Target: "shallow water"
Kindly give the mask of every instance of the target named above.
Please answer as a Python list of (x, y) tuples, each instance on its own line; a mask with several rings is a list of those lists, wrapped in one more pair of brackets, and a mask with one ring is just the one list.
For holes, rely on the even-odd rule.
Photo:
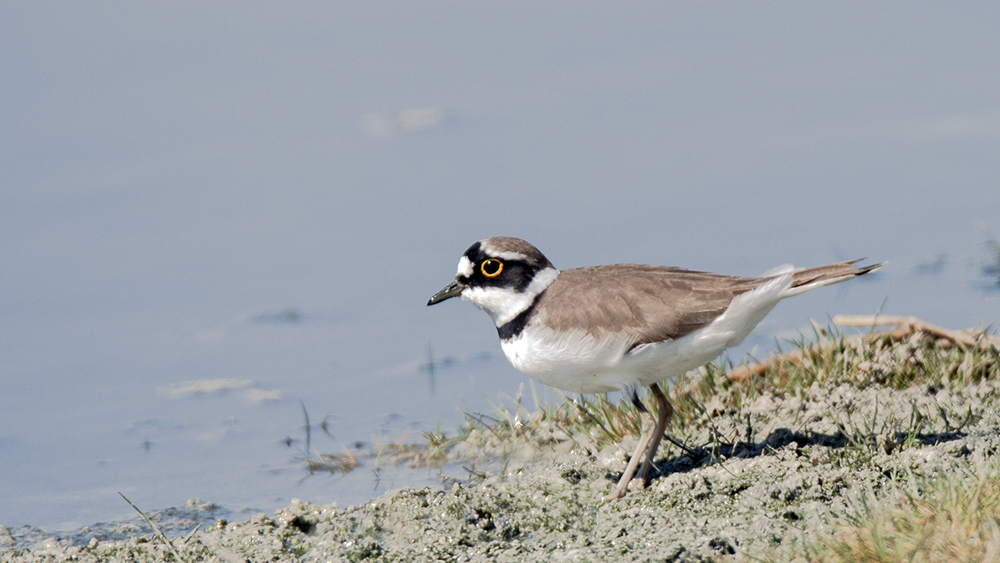
[[(460, 253), (476, 239), (504, 233), (535, 242), (559, 268), (614, 262), (651, 262), (751, 276), (783, 263), (807, 266), (862, 256), (889, 263), (878, 275), (783, 302), (735, 356), (766, 353), (774, 339), (808, 331), (808, 319), (841, 313), (914, 315), (949, 328), (989, 325), (1000, 320), (997, 260), (985, 241), (1000, 234), (1000, 90), (997, 7), (968, 15), (941, 8), (832, 5), (582, 7), (568, 14), (559, 6), (392, 6), (201, 6), (195, 8), (62, 6), (59, 12), (26, 2), (4, 6), (0, 20), (5, 102), (0, 201), (0, 357), (0, 523), (62, 529), (133, 516), (118, 491), (146, 510), (180, 505), (199, 497), (239, 514), (245, 509), (271, 511), (297, 496), (315, 502), (357, 503), (392, 487), (435, 482), (435, 471), (383, 469), (376, 478), (370, 461), (346, 477), (306, 476), (303, 407), (315, 425), (326, 419), (332, 437), (313, 427), (312, 450), (332, 453), (441, 428), (452, 433), (466, 411), (487, 413), (500, 394), (532, 396), (525, 378), (505, 364), (488, 318), (465, 303), (451, 302), (427, 309), (426, 298), (451, 280)], [(542, 401), (555, 395), (537, 386)]]

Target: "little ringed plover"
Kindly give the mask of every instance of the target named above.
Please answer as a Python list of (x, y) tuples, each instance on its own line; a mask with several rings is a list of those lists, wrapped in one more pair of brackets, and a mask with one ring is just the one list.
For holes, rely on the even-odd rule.
[(620, 391), (645, 413), (637, 394), (640, 387), (650, 387), (658, 405), (657, 423), (644, 432), (611, 498), (623, 496), (645, 451), (645, 459), (637, 477), (645, 481), (673, 410), (657, 383), (671, 380), (714, 359), (725, 349), (739, 344), (780, 300), (820, 287), (852, 279), (876, 270), (882, 265), (856, 266), (858, 259), (803, 270), (784, 265), (763, 277), (737, 277), (662, 266), (619, 264), (558, 270), (538, 249), (522, 239), (497, 236), (476, 242), (461, 256), (455, 281), (431, 297), (428, 306), (459, 295), (493, 317), (505, 355), (514, 367), (539, 382), (574, 393), (597, 393)]

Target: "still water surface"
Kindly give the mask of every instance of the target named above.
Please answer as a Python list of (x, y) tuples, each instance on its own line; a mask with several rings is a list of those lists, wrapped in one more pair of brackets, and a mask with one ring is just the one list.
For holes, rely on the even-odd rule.
[(488, 317), (456, 300), (428, 310), (426, 298), (450, 281), (462, 250), (479, 238), (506, 234), (531, 240), (560, 268), (622, 261), (663, 264), (752, 276), (784, 263), (808, 266), (863, 256), (889, 263), (879, 274), (780, 304), (734, 359), (838, 313), (914, 315), (952, 329), (1000, 322), (995, 256), (986, 242), (1000, 232), (1000, 8), (988, 4), (969, 14), (931, 4), (898, 8), (865, 4), (734, 6), (652, 4), (641, 6), (514, 5), (218, 4), (100, 6), (15, 3), (0, 8), (4, 106), (0, 140), (0, 525), (30, 524), (58, 530), (134, 516), (117, 491), (149, 510), (200, 498), (233, 510), (276, 510), (295, 496), (315, 502), (359, 503), (394, 486), (435, 484), (435, 471), (363, 467), (345, 477), (306, 476), (303, 407), (316, 425), (326, 418), (331, 437), (314, 428), (313, 448), (332, 453), (440, 428), (452, 434), (466, 412), (487, 412), (501, 394), (515, 395), (526, 379), (506, 364)]

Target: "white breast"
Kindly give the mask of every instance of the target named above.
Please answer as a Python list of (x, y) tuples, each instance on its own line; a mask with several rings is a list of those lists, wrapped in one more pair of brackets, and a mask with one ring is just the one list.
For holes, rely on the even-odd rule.
[(514, 367), (539, 382), (567, 391), (583, 393), (594, 393), (614, 391), (622, 388), (621, 375), (613, 375), (627, 348), (627, 343), (624, 338), (607, 337), (598, 339), (581, 330), (555, 331), (544, 325), (530, 324), (521, 334), (510, 340), (501, 342), (504, 353)]
[(581, 393), (600, 393), (638, 387), (673, 378), (709, 362), (727, 348), (739, 344), (779, 301), (785, 297), (791, 282), (791, 276), (781, 276), (754, 290), (738, 296), (724, 313), (710, 324), (679, 339), (641, 345), (629, 351), (630, 341), (625, 335), (607, 334), (597, 338), (582, 330), (557, 331), (537, 323), (530, 323), (518, 337), (501, 343), (504, 353), (514, 367), (539, 382), (564, 390)]

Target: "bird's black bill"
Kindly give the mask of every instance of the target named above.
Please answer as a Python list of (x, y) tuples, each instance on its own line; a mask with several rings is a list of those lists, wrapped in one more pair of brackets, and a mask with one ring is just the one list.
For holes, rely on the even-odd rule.
[(464, 288), (456, 281), (455, 281), (431, 297), (427, 304), (428, 306), (433, 305), (453, 297), (459, 296)]

